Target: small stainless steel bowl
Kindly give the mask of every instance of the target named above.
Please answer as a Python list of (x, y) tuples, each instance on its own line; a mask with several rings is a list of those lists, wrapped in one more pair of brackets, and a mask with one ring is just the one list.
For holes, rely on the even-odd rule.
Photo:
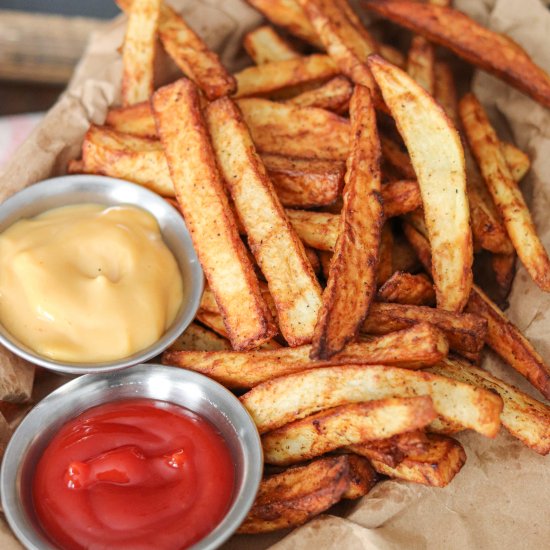
[(254, 501), (262, 475), (263, 459), (260, 439), (252, 419), (236, 397), (221, 385), (200, 374), (172, 367), (149, 364), (110, 374), (92, 374), (80, 377), (64, 385), (41, 401), (25, 418), (14, 433), (4, 455), (0, 477), (0, 487), (3, 509), (10, 526), (23, 545), (30, 550), (51, 550), (55, 549), (40, 527), (33, 508), (31, 490), (35, 467), (49, 441), (65, 423), (90, 408), (105, 403), (127, 398), (148, 398), (165, 401), (186, 407), (207, 419), (218, 429), (229, 446), (235, 465), (235, 485), (231, 507), (221, 523), (203, 539), (193, 546), (193, 550), (210, 550), (216, 548), (229, 538), (243, 521)]
[(160, 354), (186, 329), (193, 319), (199, 306), (204, 286), (204, 276), (193, 246), (190, 235), (180, 214), (163, 198), (143, 187), (121, 180), (107, 177), (91, 175), (70, 175), (51, 179), (34, 184), (14, 195), (0, 205), (0, 233), (22, 218), (30, 218), (51, 209), (63, 206), (85, 203), (104, 204), (108, 206), (125, 204), (138, 207), (152, 214), (158, 222), (164, 241), (176, 258), (184, 281), (184, 300), (173, 323), (158, 341), (152, 345), (129, 356), (113, 361), (97, 363), (77, 363), (57, 361), (38, 354), (20, 342), (0, 324), (0, 343), (16, 354), (33, 363), (54, 371), (72, 374), (81, 374), (114, 371), (144, 362)]

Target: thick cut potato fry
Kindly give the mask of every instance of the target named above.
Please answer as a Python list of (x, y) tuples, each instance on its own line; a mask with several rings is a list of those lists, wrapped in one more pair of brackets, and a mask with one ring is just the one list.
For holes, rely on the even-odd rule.
[(237, 90), (233, 97), (240, 98), (254, 96), (268, 95), (286, 88), (298, 85), (325, 81), (339, 74), (339, 69), (330, 57), (325, 55), (315, 54), (309, 56), (270, 62), (246, 68), (234, 75), (237, 81)]
[(393, 232), (390, 223), (386, 222), (382, 227), (379, 250), (379, 260), (377, 270), (376, 280), (379, 287), (385, 283), (390, 278), (394, 271), (393, 266)]
[[(263, 154), (262, 160), (281, 202), (285, 206), (307, 208), (327, 205), (333, 203), (338, 197), (342, 189), (345, 171), (344, 162), (321, 160), (293, 158), (277, 155)], [(406, 200), (405, 196), (401, 196), (400, 200)]]
[(149, 101), (147, 101), (127, 107), (123, 107), (113, 108), (108, 111), (105, 124), (120, 132), (142, 137), (147, 137), (151, 138), (157, 136), (157, 132)]
[(202, 373), (230, 388), (249, 388), (274, 378), (312, 368), (348, 364), (383, 364), (411, 368), (420, 368), (435, 364), (448, 354), (448, 343), (440, 331), (427, 324), (421, 324), (414, 327), (364, 341), (348, 344), (344, 350), (327, 360), (309, 360), (310, 346), (306, 345), (294, 348), (283, 348), (271, 351), (239, 352), (228, 351), (216, 353), (185, 351), (166, 351), (162, 359), (163, 363), (180, 367)]
[(347, 76), (355, 83), (369, 88), (375, 98), (379, 97), (373, 78), (366, 64), (366, 60), (369, 55), (377, 51), (377, 46), (364, 27), (358, 28), (356, 23), (350, 15), (350, 7), (346, 0), (298, 0), (327, 52), (339, 66), (343, 74)]
[(494, 202), (502, 217), (511, 240), (522, 262), (536, 284), (545, 291), (550, 291), (550, 260), (538, 236), (532, 219), (519, 187), (513, 179), (501, 149), (499, 140), (482, 106), (473, 94), (468, 94), (460, 101), (459, 111), (466, 135)]
[(263, 436), (262, 441), (265, 463), (281, 466), (285, 466), (313, 458), (342, 447), (367, 441), (381, 439), (409, 431), (423, 428), (437, 417), (430, 396), (419, 396), (408, 398), (389, 398), (361, 403), (348, 404), (325, 410), (308, 417), (287, 424)]
[[(450, 311), (461, 311), (467, 301), (472, 283), (472, 273), (471, 269), (473, 258), (472, 239), (469, 222), (469, 210), (466, 192), (466, 183), (463, 151), (458, 133), (444, 113), (431, 96), (402, 71), (376, 56), (371, 56), (368, 61), (370, 67), (407, 147), (419, 182), (432, 250), (432, 269), (438, 307)], [(418, 132), (419, 126), (424, 131)]]
[(319, 250), (333, 251), (337, 240), (340, 217), (339, 215), (322, 212), (315, 212), (299, 210), (287, 210), (288, 217), (298, 235), (306, 245)]
[(310, 263), (315, 274), (318, 278), (321, 274), (321, 264), (317, 252), (312, 248), (305, 246), (305, 250), (307, 258)]
[(256, 146), (263, 153), (270, 153), (293, 157), (340, 160), (346, 160), (350, 149), (349, 123), (344, 119), (333, 113), (319, 108), (302, 108), (294, 105), (278, 103), (258, 98), (247, 98), (237, 101)]
[(550, 108), (550, 77), (530, 59), (529, 55), (517, 44), (508, 37), (485, 28), (464, 14), (451, 8), (415, 2), (410, 0), (366, 0), (362, 5), (378, 14), (396, 23), (425, 36), (432, 41), (451, 49), (454, 53), (486, 71), (495, 75), (545, 106)]
[(411, 77), (414, 80), (431, 95), (434, 95), (435, 83), (435, 53), (433, 45), (422, 36), (413, 36), (410, 48), (408, 52), (407, 67), (407, 72)]
[(25, 403), (30, 401), (31, 399), (35, 374), (35, 366), (6, 349), (3, 353), (0, 362), (0, 400), (11, 403)]
[(415, 252), (423, 267), (431, 274), (431, 251), (429, 243), (426, 237), (411, 224), (406, 222), (402, 226), (405, 237)]
[(390, 45), (382, 43), (378, 43), (378, 49), (381, 56), (393, 64), (403, 69), (407, 68), (406, 67), (406, 57), (397, 49)]
[(350, 485), (350, 474), (349, 461), (346, 455), (316, 459), (307, 465), (290, 468), (280, 473), (265, 478), (261, 483), (253, 506), (240, 528), (237, 533), (262, 533), (299, 526), (329, 508), (340, 500)]
[(198, 310), (196, 317), (198, 321), (199, 321), (217, 334), (224, 338), (229, 339), (229, 335), (226, 328), (222, 317), (219, 312), (212, 312), (205, 310)]
[(167, 351), (199, 351), (210, 352), (215, 351), (230, 350), (231, 346), (228, 340), (219, 336), (215, 333), (195, 323), (191, 323), (187, 328), (171, 345)]
[(371, 458), (371, 463), (376, 471), (392, 478), (438, 487), (445, 487), (455, 476), (459, 472), (466, 460), (466, 455), (461, 443), (447, 436), (428, 434), (430, 444), (426, 450), (417, 452), (411, 451), (397, 466), (393, 467), (381, 461)]
[(495, 437), (500, 427), (499, 415), (502, 409), (502, 400), (491, 392), (429, 373), (382, 366), (340, 366), (314, 369), (277, 378), (259, 385), (239, 398), (251, 415), (260, 433), (265, 433), (278, 428), (289, 422), (303, 418), (321, 410), (341, 405), (393, 397), (411, 397), (419, 395), (431, 396), (436, 411), (445, 418), (459, 423), (465, 428), (472, 429), (489, 437)]
[(369, 314), (362, 327), (363, 332), (371, 334), (384, 334), (410, 326), (420, 322), (432, 324), (444, 332), (449, 342), (450, 348), (460, 353), (478, 353), (483, 347), (487, 333), (487, 323), (479, 314), (475, 315), (465, 313), (457, 314), (423, 306), (405, 305), (393, 303), (377, 303), (372, 304)]
[(321, 302), (321, 289), (305, 253), (304, 247), (288, 220), (262, 163), (256, 152), (247, 128), (237, 107), (229, 98), (222, 98), (210, 104), (206, 111), (206, 119), (219, 165), (234, 202), (236, 209), (246, 231), (250, 248), (267, 282), (276, 307), (280, 331), (290, 346), (300, 345), (311, 341)]
[(240, 237), (215, 162), (215, 158), (201, 114), (198, 91), (193, 83), (185, 78), (160, 89), (153, 95), (153, 109), (179, 204), (210, 287), (214, 291), (233, 349), (249, 349), (258, 346), (272, 337), (277, 331), (260, 291), (259, 284)]
[[(180, 15), (163, 1), (160, 7), (160, 12), (158, 24), (158, 33), (164, 49), (186, 76), (196, 83), (209, 100), (232, 94), (236, 88), (236, 81), (228, 72), (222, 64), (217, 54), (210, 50), (201, 38), (191, 29)], [(135, 0), (116, 0), (117, 4), (125, 11), (129, 10)]]
[(360, 498), (366, 495), (373, 488), (377, 481), (377, 476), (369, 461), (364, 457), (354, 454), (348, 454), (347, 456), (349, 467), (349, 486), (342, 496), (343, 499), (348, 499), (352, 500)]
[(478, 287), (474, 287), (467, 306), (467, 311), (485, 318), (488, 324), (487, 343), (504, 361), (521, 374), (548, 399), (550, 399), (550, 368), (536, 351), (532, 345), (515, 326), (506, 317), (496, 305)]
[(384, 216), (380, 191), (380, 147), (376, 126), (376, 117), (369, 90), (357, 84), (350, 105), (351, 126), (354, 138), (352, 150), (347, 162), (347, 169), (343, 194), (343, 207), (340, 218), (339, 229), (326, 287), (322, 296), (322, 304), (314, 333), (311, 354), (311, 358), (328, 358), (342, 350), (357, 334), (376, 292), (376, 277), (381, 234)]
[(161, 0), (133, 0), (128, 19), (126, 34), (122, 49), (123, 68), (121, 93), (123, 106), (131, 105), (148, 100), (153, 91), (153, 70), (156, 42), (156, 35), (161, 4)]
[(435, 303), (435, 294), (432, 283), (426, 275), (422, 274), (415, 275), (397, 270), (383, 285), (378, 291), (377, 296), (377, 301), (382, 302), (390, 302), (407, 305), (428, 306), (433, 306)]
[(495, 275), (495, 279), (497, 284), (500, 297), (504, 299), (509, 295), (515, 274), (516, 270), (516, 260), (517, 256), (515, 252), (511, 254), (494, 254), (491, 258), (491, 266)]
[(269, 25), (265, 25), (257, 28), (247, 33), (243, 40), (243, 45), (247, 53), (251, 57), (255, 64), (259, 65), (275, 61), (279, 61), (297, 58), (301, 55)]
[(522, 180), (530, 169), (530, 160), (527, 154), (522, 151), (512, 144), (505, 142), (501, 142), (501, 150), (513, 178), (517, 182)]
[(392, 263), (395, 271), (400, 271), (414, 273), (418, 271), (421, 267), (421, 265), (414, 250), (407, 240), (404, 235), (396, 234), (394, 236), (393, 257)]
[(497, 378), (484, 370), (473, 366), (466, 362), (451, 360), (445, 360), (440, 364), (430, 369), (431, 372), (490, 390), (499, 394), (503, 401), (503, 409), (501, 415), (502, 425), (515, 437), (527, 446), (544, 456), (550, 452), (550, 408), (546, 405)]
[(383, 157), (399, 173), (406, 179), (416, 179), (416, 175), (408, 154), (392, 139), (382, 134), (380, 138)]
[(458, 122), (458, 102), (455, 82), (452, 70), (449, 64), (444, 61), (435, 61), (434, 68), (434, 77), (435, 77), (433, 94), (435, 99), (444, 110), (455, 126)]
[(349, 104), (353, 91), (353, 87), (349, 80), (341, 75), (332, 79), (323, 85), (308, 91), (302, 93), (285, 101), (285, 102), (302, 107), (316, 107), (321, 108), (341, 114), (348, 110)]
[(418, 184), (415, 180), (398, 180), (382, 185), (381, 193), (383, 200), (385, 217), (388, 218), (399, 216), (415, 210), (422, 206), (422, 201), (420, 191)]
[(158, 140), (134, 136), (115, 131), (107, 127), (102, 127), (91, 125), (85, 136), (82, 148), (82, 172), (86, 173), (99, 174), (124, 179), (142, 185), (163, 196), (174, 196), (174, 189), (165, 155), (161, 144)]

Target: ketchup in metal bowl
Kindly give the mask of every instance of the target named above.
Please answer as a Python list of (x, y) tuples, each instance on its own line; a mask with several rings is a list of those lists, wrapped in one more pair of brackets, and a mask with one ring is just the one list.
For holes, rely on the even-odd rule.
[(38, 463), (33, 483), (33, 502), (39, 520), (45, 532), (59, 547), (67, 550), (93, 548), (168, 550), (186, 548), (203, 538), (219, 524), (229, 509), (235, 482), (235, 468), (229, 448), (220, 434), (210, 422), (183, 407), (150, 399), (132, 399), (113, 402), (89, 409), (63, 426), (50, 442)]

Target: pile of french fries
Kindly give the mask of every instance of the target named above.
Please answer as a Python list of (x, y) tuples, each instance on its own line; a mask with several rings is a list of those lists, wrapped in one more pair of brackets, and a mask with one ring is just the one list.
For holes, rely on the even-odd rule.
[[(550, 367), (472, 278), (473, 252), (489, 255), (501, 298), (510, 291), (517, 255), (538, 287), (550, 291), (550, 260), (541, 243), (518, 184), (529, 169), (529, 158), (513, 144), (501, 141), (476, 97), (470, 92), (458, 101), (448, 50), (476, 66), (493, 73), (550, 108), (550, 79), (512, 40), (483, 28), (442, 1), (368, 0), (364, 7), (414, 32), (406, 53), (385, 42), (383, 34), (373, 35), (345, 0), (248, 0), (270, 23), (246, 34), (243, 44), (254, 64), (232, 76), (178, 13), (162, 0), (116, 0), (129, 17), (123, 49), (122, 106), (111, 108), (103, 126), (92, 125), (84, 139), (81, 159), (70, 161), (69, 172), (114, 176), (138, 183), (162, 195), (182, 212), (208, 282), (195, 323), (163, 354), (163, 363), (203, 373), (237, 392), (262, 436), (266, 474), (255, 503), (239, 532), (258, 533), (300, 525), (342, 499), (363, 497), (384, 476), (440, 487), (447, 485), (466, 462), (465, 450), (451, 435), (467, 429), (493, 439), (502, 427), (536, 453), (550, 452), (550, 408), (477, 366), (486, 344), (545, 397), (550, 399)], [(155, 91), (153, 79), (157, 39), (186, 76)]]

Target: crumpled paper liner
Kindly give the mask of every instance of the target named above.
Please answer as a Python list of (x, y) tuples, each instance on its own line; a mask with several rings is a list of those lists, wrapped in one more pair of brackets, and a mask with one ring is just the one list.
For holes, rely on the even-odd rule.
[[(547, 458), (537, 455), (502, 430), (494, 441), (469, 431), (459, 435), (469, 457), (465, 466), (448, 487), (439, 489), (396, 481), (384, 481), (358, 502), (341, 503), (326, 514), (293, 531), (261, 536), (235, 536), (223, 547), (227, 549), (322, 550), (331, 548), (386, 550), (471, 550), (542, 549), (550, 545), (550, 472)], [(0, 175), (0, 201), (36, 181), (64, 173), (66, 161), (78, 155), (84, 133), (91, 122), (102, 123), (109, 106), (119, 99), (121, 63), (116, 49), (122, 44), (124, 24), (119, 17), (94, 36), (67, 90)], [(514, 141), (532, 158), (532, 169), (522, 186), (544, 244), (550, 251), (550, 180), (550, 144), (550, 111), (487, 74), (478, 71), (473, 82), (474, 91), (483, 102), (501, 131), (510, 132)], [(540, 66), (550, 72), (550, 14), (539, 0), (455, 0), (455, 6), (490, 28), (507, 34), (523, 46)], [(240, 53), (241, 36), (262, 20), (243, 0), (205, 1), (171, 0), (171, 4), (182, 11), (187, 20), (221, 56), (226, 65), (234, 71), (247, 62)], [(546, 360), (550, 362), (550, 295), (539, 292), (521, 265), (515, 279), (507, 314), (531, 340)], [(492, 352), (487, 352), (482, 365), (498, 376), (540, 399), (524, 379), (505, 365)], [(5, 522), (0, 519), (0, 548), (8, 550), (21, 548)], [(164, 60), (159, 82), (175, 69)]]

